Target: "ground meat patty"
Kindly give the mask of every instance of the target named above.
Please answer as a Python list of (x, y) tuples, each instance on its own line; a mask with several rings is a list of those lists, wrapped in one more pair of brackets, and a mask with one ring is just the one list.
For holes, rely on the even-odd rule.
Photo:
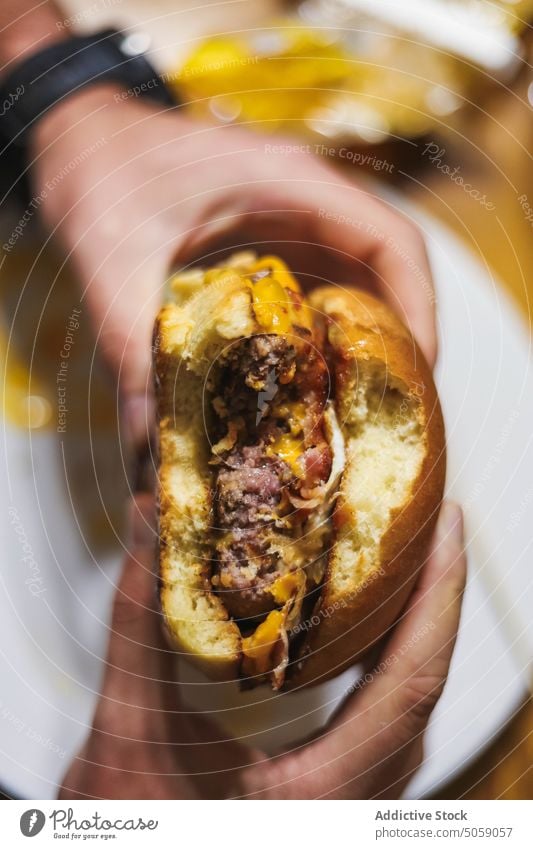
[(242, 531), (235, 531), (231, 545), (218, 544), (216, 548), (218, 559), (218, 572), (215, 585), (229, 614), (240, 621), (245, 630), (253, 630), (258, 623), (255, 619), (273, 608), (272, 594), (268, 591), (272, 583), (281, 573), (278, 565), (283, 565), (281, 560), (268, 552), (269, 540), (268, 536), (254, 529), (247, 529)]
[[(293, 345), (286, 337), (272, 334), (257, 335), (243, 340), (230, 351), (219, 377), (219, 394), (214, 409), (219, 418), (215, 435), (221, 443), (231, 431), (229, 424), (239, 421), (238, 431), (234, 427), (227, 451), (217, 452), (213, 502), (216, 531), (215, 554), (212, 582), (229, 614), (253, 629), (258, 623), (253, 619), (272, 609), (274, 603), (270, 588), (274, 581), (289, 570), (284, 554), (287, 550), (285, 545), (273, 551), (272, 536), (286, 535), (289, 545), (294, 529), (287, 528), (288, 512), (298, 521), (307, 499), (320, 498), (319, 487), (329, 476), (331, 456), (323, 431), (322, 416), (326, 393), (324, 365), (303, 330), (302, 339)], [(294, 437), (301, 447), (301, 471), (296, 473), (287, 461), (271, 451), (278, 439), (291, 433), (291, 425), (280, 409), (296, 402), (305, 408), (305, 417)]]
[(242, 446), (230, 452), (216, 477), (214, 507), (215, 518), (220, 537), (216, 547), (217, 558), (216, 571), (213, 582), (223, 597), (224, 603), (229, 613), (237, 618), (244, 618), (260, 614), (272, 607), (272, 599), (267, 587), (278, 575), (282, 567), (277, 556), (268, 552), (270, 529), (273, 523), (273, 512), (280, 501), (282, 489), (291, 479), (290, 470), (278, 459), (266, 456), (263, 446)]
[(289, 370), (295, 358), (295, 349), (284, 336), (261, 334), (243, 340), (232, 352), (229, 362), (230, 367), (243, 378), (247, 386), (257, 389), (258, 384), (263, 384), (272, 378), (272, 372), (278, 377)]
[(217, 475), (216, 496), (216, 516), (221, 528), (247, 528), (256, 526), (266, 520), (270, 523), (273, 509), (279, 502), (283, 483), (287, 479), (279, 460), (266, 456), (261, 446), (246, 446), (237, 448), (228, 455)]

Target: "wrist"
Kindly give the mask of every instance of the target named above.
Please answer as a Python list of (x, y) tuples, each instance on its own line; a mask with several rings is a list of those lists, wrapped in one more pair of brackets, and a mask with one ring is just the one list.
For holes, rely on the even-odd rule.
[(30, 154), (36, 155), (55, 141), (59, 139), (81, 124), (88, 121), (97, 115), (101, 117), (119, 102), (123, 93), (123, 89), (118, 83), (102, 82), (84, 88), (66, 97), (47, 111), (34, 126), (29, 136), (29, 142)]
[[(3, 124), (1, 136), (8, 143), (15, 143), (22, 149), (32, 146), (34, 136), (38, 140), (49, 137), (49, 127), (56, 127), (52, 139), (77, 123), (93, 127), (92, 114), (111, 107), (108, 114), (126, 116), (135, 108), (126, 109), (119, 104), (136, 99), (136, 94), (146, 94), (150, 99), (167, 108), (175, 105), (174, 98), (144, 54), (133, 48), (124, 34), (111, 27), (92, 34), (72, 37), (37, 51), (16, 66), (0, 88), (10, 109)], [(11, 88), (19, 94), (9, 104)]]

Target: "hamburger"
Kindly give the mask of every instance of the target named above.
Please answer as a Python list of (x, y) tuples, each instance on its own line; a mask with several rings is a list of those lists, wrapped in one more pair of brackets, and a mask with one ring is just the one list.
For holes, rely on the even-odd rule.
[(211, 269), (195, 269), (176, 275), (171, 282), (172, 297), (159, 312), (155, 327), (154, 356), (158, 409), (160, 594), (165, 623), (173, 648), (217, 680), (239, 679), (245, 687), (268, 681), (275, 690), (326, 681), (358, 660), (393, 624), (406, 602), (424, 559), (442, 498), (445, 470), (444, 426), (432, 375), (414, 339), (389, 307), (365, 292), (332, 285), (304, 294), (295, 277), (279, 258), (242, 252)]

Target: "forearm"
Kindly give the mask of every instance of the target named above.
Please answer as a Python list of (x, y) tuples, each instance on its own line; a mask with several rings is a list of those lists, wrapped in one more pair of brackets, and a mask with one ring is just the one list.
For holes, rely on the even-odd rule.
[(3, 0), (0, 4), (0, 76), (8, 74), (15, 63), (34, 51), (67, 37), (69, 33), (68, 27), (65, 23), (65, 17), (56, 3), (51, 0)]
[[(54, 0), (0, 0), (0, 78), (8, 74), (20, 60), (49, 45), (67, 38), (72, 34), (65, 14)], [(82, 117), (85, 109), (97, 109), (112, 101), (112, 96), (119, 89), (111, 83), (103, 83), (97, 86), (85, 89), (74, 97), (67, 97), (37, 123), (35, 132), (30, 139), (31, 144), (42, 137), (46, 145), (54, 138), (53, 134), (62, 132)], [(52, 135), (44, 130), (51, 127)]]

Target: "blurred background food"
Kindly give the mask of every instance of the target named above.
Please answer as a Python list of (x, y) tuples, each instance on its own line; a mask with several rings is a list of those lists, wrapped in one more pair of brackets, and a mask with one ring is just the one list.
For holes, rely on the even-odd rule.
[[(64, 257), (33, 222), (13, 251), (4, 254), (0, 270), (1, 311), (0, 318), (0, 361), (3, 379), (2, 393), (4, 420), (30, 435), (54, 432), (58, 427), (58, 407), (60, 403), (68, 410), (68, 426), (61, 435), (61, 463), (64, 468), (73, 514), (88, 545), (97, 553), (116, 545), (116, 530), (122, 526), (123, 501), (127, 494), (124, 470), (126, 462), (119, 438), (115, 393), (113, 383), (100, 359), (88, 318), (80, 301), (75, 277)], [(6, 210), (0, 221), (1, 244), (12, 233), (13, 219)], [(61, 363), (68, 363), (62, 373)]]
[[(62, 3), (76, 31), (93, 30), (104, 24), (140, 27), (152, 34), (151, 56), (189, 112), (215, 122), (241, 124), (263, 133), (294, 135), (358, 181), (371, 180), (377, 189), (385, 183), (448, 225), (497, 276), (530, 322), (533, 258), (533, 171), (531, 167), (533, 80), (531, 69), (533, 0), (305, 0), (301, 2), (207, 2), (200, 8), (171, 0), (87, 3), (83, 0)], [(56, 429), (58, 346), (72, 308), (78, 304), (73, 275), (63, 257), (48, 241), (34, 215), (22, 238), (0, 265), (0, 357), (3, 369), (3, 412), (9, 424), (36, 434)], [(115, 544), (125, 490), (124, 460), (120, 449), (113, 387), (98, 358), (86, 316), (82, 312), (70, 363), (69, 432), (62, 441), (63, 463), (68, 470), (69, 494), (89, 547), (109, 549)], [(441, 795), (450, 798), (532, 797), (532, 708), (526, 704), (484, 757)], [(0, 217), (0, 231), (9, 235), (23, 207), (13, 202)], [(466, 193), (465, 182), (478, 194)]]
[(525, 50), (520, 39), (533, 12), (533, 0), (486, 2), (475, 0), (410, 0), (400, 3), (359, 0), (306, 0), (294, 6), (292, 15), (256, 30), (212, 37), (200, 43), (170, 77), (174, 90), (200, 115), (210, 114), (222, 122), (250, 122), (262, 131), (295, 130), (309, 137), (358, 144), (379, 144), (390, 138), (416, 137), (435, 128), (473, 101), (478, 103), (495, 81), (509, 81), (518, 70)]

